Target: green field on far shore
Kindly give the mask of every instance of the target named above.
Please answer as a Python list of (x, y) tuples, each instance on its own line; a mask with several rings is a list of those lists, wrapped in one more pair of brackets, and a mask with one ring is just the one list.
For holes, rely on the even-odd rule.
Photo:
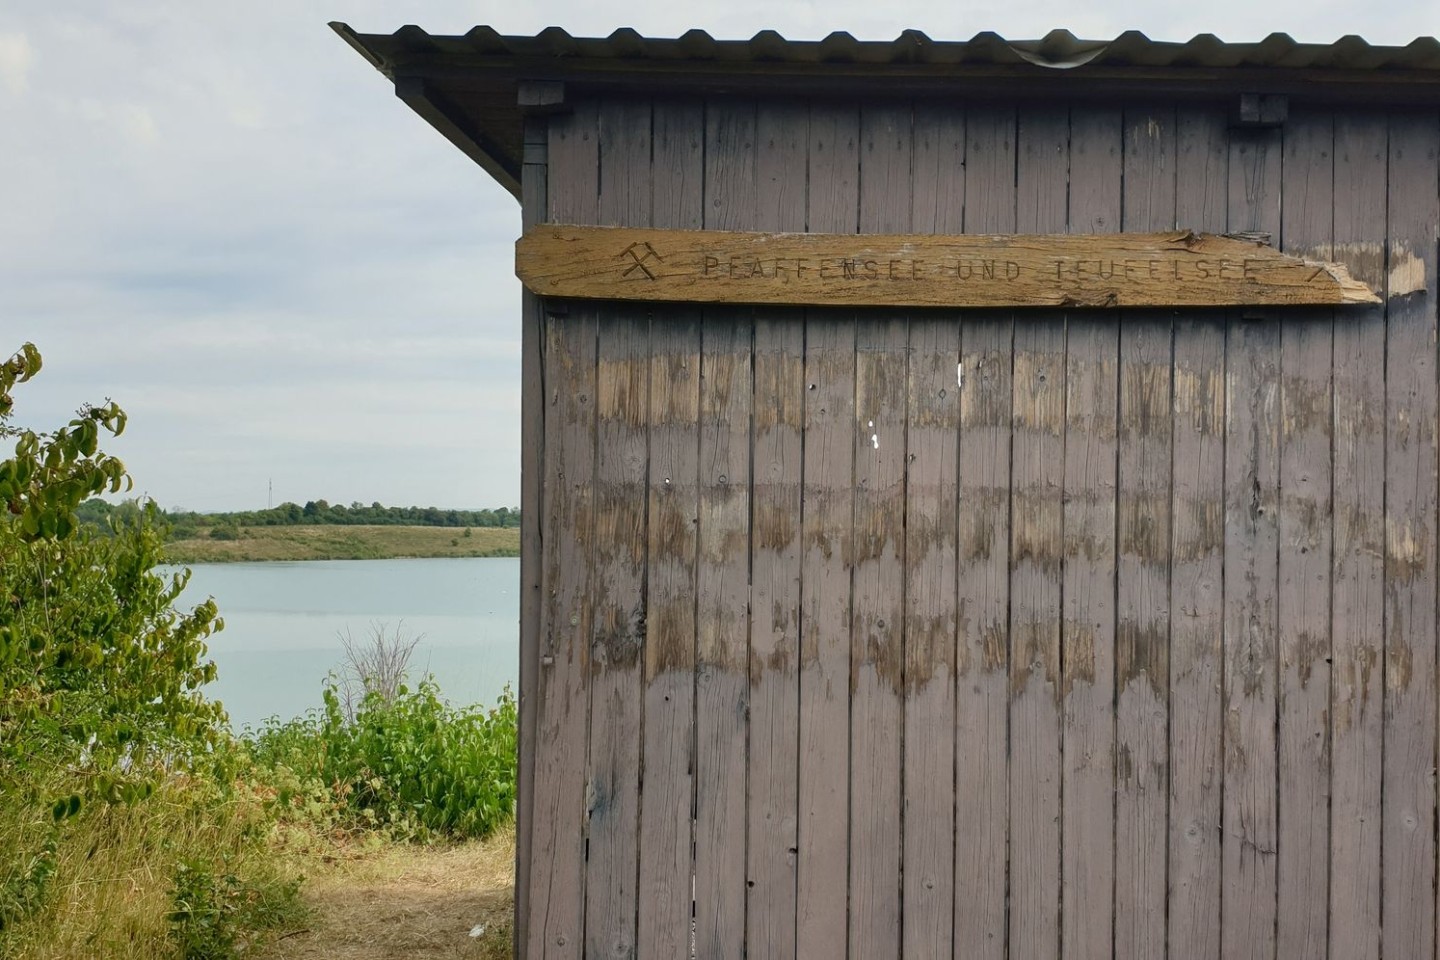
[(424, 557), (511, 557), (519, 555), (519, 529), (495, 527), (458, 528), (454, 527), (379, 525), (293, 525), (230, 528), (225, 539), (211, 538), (209, 528), (199, 528), (194, 537), (172, 541), (165, 547), (169, 561), (182, 564), (222, 562), (413, 558)]

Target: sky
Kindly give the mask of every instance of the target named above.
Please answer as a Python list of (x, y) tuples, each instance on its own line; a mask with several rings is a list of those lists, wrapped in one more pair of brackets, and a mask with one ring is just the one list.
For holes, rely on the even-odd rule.
[(1108, 38), (1135, 28), (1158, 40), (1185, 40), (1201, 32), (1244, 43), (1280, 30), (1303, 42), (1330, 42), (1350, 33), (1384, 45), (1440, 33), (1440, 0), (1239, 0), (1057, 3), (890, 0), (738, 0), (702, 5), (663, 0), (516, 0), (472, 2), (383, 0), (0, 0), (0, 353), (34, 341), (45, 357), (45, 371), (15, 393), (17, 422), (45, 430), (61, 425), (80, 404), (112, 398), (130, 414), (129, 428), (106, 448), (127, 462), (139, 492), (167, 507), (214, 512), (312, 500), (474, 508), (519, 503), (519, 285), (513, 275), (513, 242), (521, 229), (518, 202), (394, 97), (390, 84), (325, 26), (338, 19), (363, 32), (388, 32), (412, 22), (433, 33), (460, 33), (484, 23), (506, 34), (533, 34), (555, 24), (578, 36), (604, 36), (621, 26), (665, 38), (699, 27), (722, 39), (742, 39), (771, 28), (792, 39), (817, 39), (841, 29), (861, 39), (890, 39), (910, 27), (939, 40), (964, 40), (985, 29), (1022, 40), (1062, 27), (1083, 38)]

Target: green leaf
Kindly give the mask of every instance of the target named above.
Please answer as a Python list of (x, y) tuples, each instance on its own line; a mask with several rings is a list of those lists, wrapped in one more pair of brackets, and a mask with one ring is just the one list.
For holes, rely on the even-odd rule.
[(56, 800), (52, 805), (51, 810), (53, 821), (57, 823), (74, 816), (81, 810), (82, 802), (78, 794), (71, 794), (70, 796)]

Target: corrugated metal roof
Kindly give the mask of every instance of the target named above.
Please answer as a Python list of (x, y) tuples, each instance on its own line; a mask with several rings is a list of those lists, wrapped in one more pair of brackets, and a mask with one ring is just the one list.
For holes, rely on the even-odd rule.
[(478, 26), (462, 36), (434, 36), (411, 24), (390, 35), (358, 35), (341, 23), (335, 29), (357, 40), (380, 70), (417, 57), (558, 59), (685, 60), (721, 63), (832, 64), (1034, 65), (1065, 69), (1084, 65), (1105, 66), (1314, 69), (1331, 70), (1440, 70), (1440, 39), (1422, 36), (1405, 46), (1378, 46), (1352, 34), (1329, 44), (1300, 43), (1280, 32), (1254, 43), (1227, 43), (1208, 33), (1184, 42), (1153, 41), (1138, 31), (1128, 31), (1110, 40), (1082, 40), (1065, 30), (1056, 30), (1037, 40), (1008, 40), (992, 32), (982, 32), (965, 41), (934, 41), (921, 31), (907, 29), (892, 41), (861, 41), (842, 31), (817, 41), (788, 40), (773, 30), (761, 31), (749, 40), (717, 40), (702, 30), (692, 30), (677, 38), (647, 38), (625, 27), (604, 38), (574, 37), (561, 28), (551, 27), (534, 36), (504, 36), (487, 26)]
[(1299, 43), (1281, 32), (1254, 43), (1227, 43), (1207, 33), (1185, 42), (1154, 41), (1134, 30), (1108, 40), (1083, 40), (1061, 29), (1036, 40), (1009, 40), (987, 31), (964, 41), (938, 41), (911, 29), (890, 41), (861, 41), (842, 31), (816, 41), (789, 40), (768, 29), (747, 40), (718, 40), (697, 29), (676, 38), (650, 38), (624, 27), (603, 38), (575, 37), (555, 26), (532, 36), (505, 36), (484, 25), (458, 36), (436, 36), (412, 24), (389, 34), (359, 34), (343, 23), (332, 23), (334, 30), (392, 81), (402, 99), (518, 196), (525, 114), (516, 101), (521, 80), (558, 80), (577, 89), (664, 89), (668, 92), (771, 94), (782, 77), (786, 94), (947, 95), (1035, 97), (1063, 96), (1164, 96), (1224, 98), (1239, 92), (1282, 94), (1315, 101), (1440, 104), (1440, 39), (1423, 36), (1404, 46), (1375, 46), (1354, 35), (1326, 44)]

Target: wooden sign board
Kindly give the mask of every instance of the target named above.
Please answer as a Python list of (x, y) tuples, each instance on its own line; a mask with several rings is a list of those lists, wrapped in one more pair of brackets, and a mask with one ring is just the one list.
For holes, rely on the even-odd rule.
[(1350, 277), (1344, 265), (1289, 256), (1252, 239), (1180, 231), (1150, 234), (985, 236), (780, 234), (621, 228), (540, 224), (517, 242), (517, 274), (528, 289), (542, 296), (590, 299), (716, 303), (920, 307), (1143, 307), (1360, 304), (1380, 302), (1368, 286)]

